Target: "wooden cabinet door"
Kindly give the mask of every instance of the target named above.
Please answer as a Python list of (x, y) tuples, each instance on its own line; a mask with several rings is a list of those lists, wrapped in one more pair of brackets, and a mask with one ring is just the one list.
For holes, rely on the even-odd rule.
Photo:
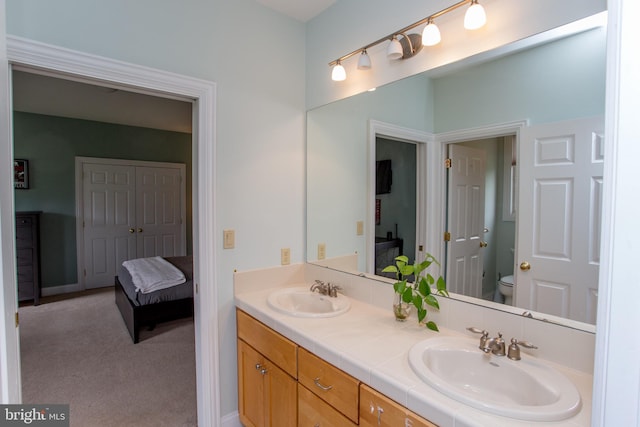
[(256, 366), (261, 366), (264, 362), (264, 358), (256, 351), (241, 340), (238, 340), (238, 400), (240, 420), (245, 427), (262, 427), (266, 418), (264, 400), (264, 385), (263, 376), (260, 371)]
[(363, 384), (360, 386), (360, 427), (396, 427), (400, 426), (423, 427), (438, 427), (430, 422), (410, 411), (406, 408), (369, 387)]
[(271, 362), (266, 359), (265, 364), (266, 373), (264, 375), (264, 380), (266, 419), (265, 425), (271, 427), (295, 427), (297, 424), (297, 381), (290, 376)]
[(240, 422), (247, 427), (295, 427), (297, 422), (297, 381), (291, 377), (242, 340), (238, 340), (238, 399)]

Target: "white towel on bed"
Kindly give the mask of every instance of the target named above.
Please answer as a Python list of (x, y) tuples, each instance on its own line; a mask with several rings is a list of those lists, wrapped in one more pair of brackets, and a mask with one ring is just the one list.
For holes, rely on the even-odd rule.
[(133, 283), (136, 288), (136, 292), (147, 293), (171, 287), (186, 282), (184, 274), (176, 267), (162, 257), (152, 257), (148, 258), (142, 258), (134, 259), (123, 262), (123, 266), (128, 270), (131, 275)]

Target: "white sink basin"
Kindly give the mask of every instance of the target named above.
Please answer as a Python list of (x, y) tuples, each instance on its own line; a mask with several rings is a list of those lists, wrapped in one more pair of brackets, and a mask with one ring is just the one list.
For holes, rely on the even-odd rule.
[(308, 287), (298, 287), (294, 288), (285, 288), (272, 292), (267, 299), (268, 305), (272, 308), (282, 313), (298, 317), (310, 317), (317, 318), (337, 316), (349, 310), (351, 304), (349, 299), (345, 296), (339, 293), (337, 297), (331, 297), (310, 291)]
[(447, 396), (473, 407), (499, 415), (529, 421), (555, 421), (569, 418), (577, 413), (581, 406), (581, 397), (575, 385), (561, 373), (529, 356), (523, 354), (521, 360), (513, 361), (504, 356), (487, 355), (478, 348), (479, 341), (465, 338), (449, 337), (430, 338), (413, 346), (409, 353), (409, 363), (416, 374), (425, 382)]

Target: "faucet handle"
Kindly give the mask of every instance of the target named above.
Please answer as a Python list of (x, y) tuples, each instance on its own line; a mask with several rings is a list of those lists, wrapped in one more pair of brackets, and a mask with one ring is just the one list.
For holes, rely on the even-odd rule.
[(476, 327), (471, 326), (466, 328), (467, 330), (473, 333), (479, 334), (483, 334), (483, 336), (486, 332), (488, 336), (488, 332), (484, 330), (480, 329)]
[(484, 351), (485, 351), (486, 346), (489, 339), (489, 335), (488, 331), (479, 329), (480, 328), (474, 327), (467, 327), (466, 329), (472, 333), (481, 334), (481, 336), (478, 349), (479, 348)]
[(520, 346), (531, 349), (538, 349), (538, 347), (531, 343), (526, 341), (519, 341), (512, 337), (508, 350), (507, 357), (512, 360), (521, 360), (520, 353)]

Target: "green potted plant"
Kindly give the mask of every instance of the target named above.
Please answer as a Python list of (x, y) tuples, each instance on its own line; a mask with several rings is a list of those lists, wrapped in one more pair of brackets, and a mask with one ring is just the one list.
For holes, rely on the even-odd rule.
[[(432, 287), (435, 283), (436, 290), (436, 294), (444, 296), (448, 296), (445, 280), (440, 274), (437, 279), (427, 271), (432, 264), (436, 264), (440, 268), (440, 264), (431, 254), (427, 253), (424, 260), (418, 263), (410, 264), (407, 256), (401, 255), (395, 258), (395, 265), (391, 265), (384, 268), (381, 272), (392, 273), (396, 275), (396, 283), (394, 283), (394, 290), (397, 296), (397, 300), (394, 304), (394, 314), (397, 321), (405, 321), (409, 315), (411, 306), (416, 308), (418, 315), (418, 323), (424, 323), (429, 330), (439, 331), (435, 322), (429, 321), (424, 322), (427, 316), (427, 307), (432, 307), (439, 310), (439, 304), (435, 294), (432, 291)], [(412, 284), (408, 280), (411, 276), (415, 277)]]

